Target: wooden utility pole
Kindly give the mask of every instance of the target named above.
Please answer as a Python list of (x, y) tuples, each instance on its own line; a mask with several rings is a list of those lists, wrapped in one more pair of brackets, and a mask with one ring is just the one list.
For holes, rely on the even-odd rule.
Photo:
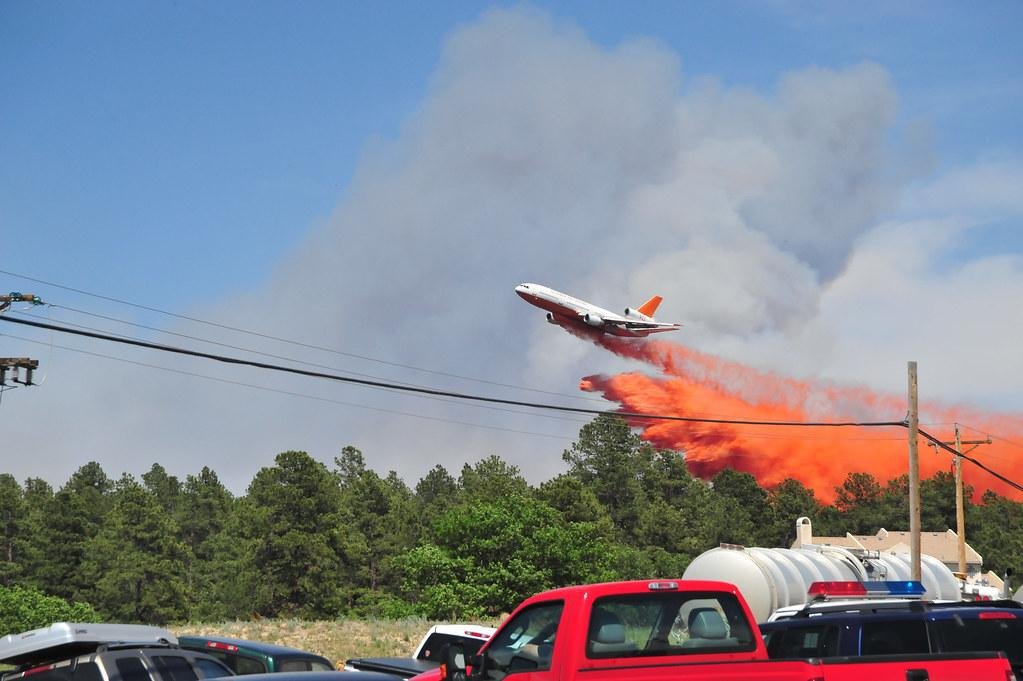
[(909, 467), (909, 502), (911, 545), (911, 580), (921, 581), (921, 526), (919, 479), (918, 435), (919, 428), (917, 363), (911, 360), (908, 364), (908, 393)]
[[(971, 451), (980, 445), (993, 443), (989, 437), (983, 440), (961, 440), (959, 424), (955, 423), (954, 428), (955, 438), (953, 442), (941, 442), (945, 445), (954, 446), (956, 454), (954, 458), (954, 472), (956, 492), (956, 515), (958, 542), (958, 572), (965, 578), (967, 572), (966, 561), (965, 520), (964, 497), (962, 470), (962, 445), (974, 445), (967, 451)], [(938, 446), (934, 444), (936, 451)]]
[(956, 491), (956, 517), (958, 541), (958, 570), (965, 578), (966, 572), (965, 531), (965, 518), (962, 473), (961, 442), (959, 426), (957, 422), (954, 426), (956, 456), (954, 462), (954, 475)]

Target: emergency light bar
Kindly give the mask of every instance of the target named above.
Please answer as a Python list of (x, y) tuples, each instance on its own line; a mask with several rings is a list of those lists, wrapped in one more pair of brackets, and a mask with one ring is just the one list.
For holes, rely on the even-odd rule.
[(809, 597), (921, 597), (925, 591), (921, 581), (869, 581), (865, 582), (853, 581), (821, 581), (812, 583), (807, 592)]

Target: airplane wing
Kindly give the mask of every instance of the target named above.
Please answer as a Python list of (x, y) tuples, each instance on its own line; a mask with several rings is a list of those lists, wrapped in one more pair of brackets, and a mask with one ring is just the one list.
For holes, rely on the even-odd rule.
[(606, 324), (618, 326), (628, 329), (647, 329), (670, 328), (678, 328), (677, 324), (654, 322), (648, 322), (622, 318), (603, 318)]

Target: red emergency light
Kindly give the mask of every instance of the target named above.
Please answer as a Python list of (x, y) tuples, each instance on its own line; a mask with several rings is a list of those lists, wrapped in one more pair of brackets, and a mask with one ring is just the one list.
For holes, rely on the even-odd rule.
[(807, 593), (811, 597), (918, 597), (923, 595), (925, 590), (920, 581), (870, 581), (866, 582), (852, 581), (821, 581), (812, 583)]
[(990, 612), (982, 612), (978, 614), (978, 619), (987, 620), (1016, 619), (1016, 615), (1014, 613), (1005, 611), (992, 611)]

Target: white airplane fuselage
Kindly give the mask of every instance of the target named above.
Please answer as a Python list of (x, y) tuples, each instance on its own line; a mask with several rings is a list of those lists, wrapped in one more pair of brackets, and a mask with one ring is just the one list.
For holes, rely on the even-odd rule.
[(680, 328), (680, 324), (657, 322), (652, 315), (661, 299), (656, 296), (636, 310), (626, 308), (624, 314), (619, 314), (542, 285), (525, 283), (517, 286), (515, 290), (518, 295), (531, 304), (547, 311), (547, 319), (551, 324), (580, 326), (618, 336), (631, 337), (645, 337), (652, 333), (676, 330)]

